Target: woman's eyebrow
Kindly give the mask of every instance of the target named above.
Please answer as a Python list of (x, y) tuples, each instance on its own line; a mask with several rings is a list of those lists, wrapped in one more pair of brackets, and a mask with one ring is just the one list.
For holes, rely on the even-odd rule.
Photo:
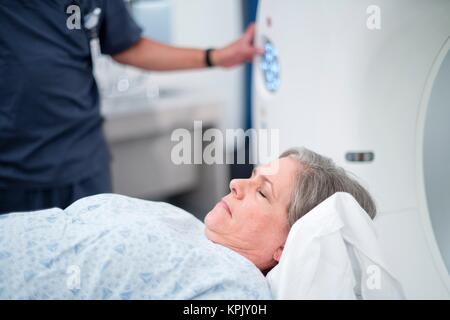
[[(263, 175), (259, 175), (265, 182), (269, 183), (271, 187), (271, 191), (273, 195), (274, 198), (277, 199), (277, 196), (275, 191), (274, 184), (267, 176)], [(254, 175), (258, 175), (259, 167), (255, 167), (252, 172), (252, 176)]]

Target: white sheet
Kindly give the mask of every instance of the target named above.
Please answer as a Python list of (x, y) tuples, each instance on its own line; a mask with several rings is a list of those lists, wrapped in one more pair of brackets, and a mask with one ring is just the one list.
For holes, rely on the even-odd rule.
[(269, 287), (266, 279), (253, 263), (232, 250), (209, 241), (204, 234), (204, 225), (193, 216), (181, 209), (166, 203), (152, 202), (115, 195), (104, 194), (80, 199), (65, 210), (56, 209), (25, 213), (17, 213), (0, 216), (0, 299), (38, 300), (57, 299), (134, 299), (138, 300), (155, 299), (237, 299), (241, 300), (271, 299)]

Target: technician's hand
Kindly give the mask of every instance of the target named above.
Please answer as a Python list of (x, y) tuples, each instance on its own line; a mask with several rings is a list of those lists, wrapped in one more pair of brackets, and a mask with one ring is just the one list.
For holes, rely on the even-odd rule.
[(211, 54), (211, 58), (212, 62), (215, 66), (227, 68), (233, 67), (252, 60), (255, 55), (263, 55), (264, 51), (263, 49), (254, 47), (255, 24), (253, 22), (247, 29), (245, 33), (238, 40), (223, 48), (214, 50)]

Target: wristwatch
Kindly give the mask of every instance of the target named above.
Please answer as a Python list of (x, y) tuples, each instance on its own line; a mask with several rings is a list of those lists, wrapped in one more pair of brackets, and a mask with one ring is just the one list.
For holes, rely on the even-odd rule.
[(211, 54), (214, 49), (215, 48), (210, 48), (205, 50), (205, 65), (210, 68), (210, 67), (214, 67), (214, 64), (212, 63)]

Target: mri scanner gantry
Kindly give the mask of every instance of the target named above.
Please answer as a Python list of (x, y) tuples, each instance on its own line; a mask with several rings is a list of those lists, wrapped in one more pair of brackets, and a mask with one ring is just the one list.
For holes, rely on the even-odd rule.
[[(407, 298), (450, 298), (450, 14), (450, 0), (381, 0), (377, 1), (353, 0), (326, 1), (322, 0), (283, 0), (282, 5), (279, 1), (260, 0), (258, 11), (256, 44), (271, 49), (256, 61), (254, 72), (254, 95), (253, 116), (255, 129), (279, 129), (281, 150), (296, 146), (304, 146), (334, 159), (337, 164), (354, 173), (373, 195), (378, 206), (377, 229), (387, 260), (403, 285)], [(368, 13), (371, 6), (379, 9), (379, 28), (368, 28), (368, 20), (373, 18)]]

